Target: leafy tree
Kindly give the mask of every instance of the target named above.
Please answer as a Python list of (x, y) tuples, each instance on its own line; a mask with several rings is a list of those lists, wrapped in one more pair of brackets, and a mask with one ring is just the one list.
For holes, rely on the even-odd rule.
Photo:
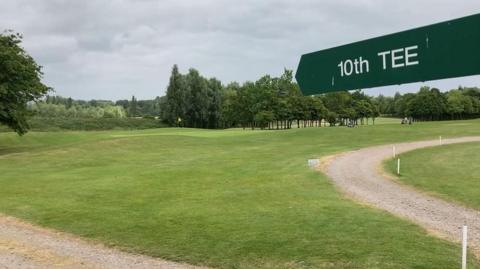
[(41, 81), (42, 75), (41, 66), (37, 64), (33, 58), (21, 47), (22, 36), (19, 34), (15, 34), (10, 31), (0, 34), (0, 123), (7, 125), (20, 135), (25, 134), (29, 127), (27, 120), (29, 114), (28, 103), (37, 100), (46, 94), (50, 88), (44, 85)]
[(108, 118), (123, 118), (126, 116), (123, 107), (110, 105), (102, 109), (104, 110), (103, 114), (103, 117)]
[(167, 96), (166, 104), (166, 108), (165, 119), (169, 124), (173, 125), (177, 125), (181, 123), (181, 121), (185, 119), (186, 108), (186, 104), (187, 90), (184, 76), (179, 73), (177, 65), (173, 65), (169, 83), (167, 89), (166, 98)]
[(219, 127), (221, 118), (222, 98), (222, 92), (223, 88), (221, 82), (214, 78), (209, 79), (207, 84), (208, 86), (207, 94), (208, 96), (208, 103), (207, 128), (215, 129)]
[(274, 115), (272, 111), (261, 111), (257, 113), (256, 112), (254, 119), (254, 120), (257, 124), (262, 130), (268, 127), (270, 123), (274, 120)]
[(464, 98), (468, 98), (463, 95), (461, 91), (457, 90), (451, 90), (447, 95), (447, 112), (451, 117), (452, 121), (456, 116), (459, 117), (464, 113)]
[(186, 98), (187, 101), (185, 122), (186, 121), (189, 127), (200, 128), (207, 128), (207, 123), (209, 102), (208, 93), (208, 85), (206, 79), (201, 76), (198, 71), (194, 69), (190, 69), (188, 74), (186, 76), (186, 82), (188, 91)]
[(373, 123), (374, 125), (375, 123), (376, 118), (380, 116), (380, 114), (379, 107), (375, 105), (372, 104), (371, 107), (371, 115)]
[(132, 96), (131, 102), (129, 104), (129, 116), (132, 117), (136, 117), (137, 115), (137, 98), (136, 100), (135, 96)]
[(123, 107), (126, 111), (129, 109), (129, 101), (127, 100), (119, 100), (115, 102), (115, 105)]
[(73, 106), (73, 99), (72, 98), (68, 98), (67, 101), (66, 108), (69, 109)]
[(446, 110), (446, 104), (445, 100), (443, 96), (438, 89), (431, 89), (427, 87), (422, 87), (408, 105), (410, 109), (412, 116), (421, 120), (439, 120)]
[(339, 120), (340, 125), (346, 125), (347, 119), (352, 119), (350, 118), (354, 113), (348, 109), (353, 106), (351, 93), (344, 91), (340, 91), (342, 92), (337, 92), (331, 93), (324, 95), (322, 100), (328, 110), (335, 113), (338, 117), (338, 122)]
[(379, 97), (373, 98), (372, 102), (374, 103), (377, 108), (378, 106), (378, 111), (380, 114), (387, 115), (393, 115), (395, 114), (394, 107), (394, 98), (392, 97), (388, 97), (381, 95), (377, 96)]
[(230, 83), (223, 89), (222, 94), (222, 102), (220, 110), (221, 123), (221, 127), (224, 128), (238, 125), (242, 116), (238, 115), (243, 111), (236, 108), (238, 104), (238, 92), (241, 86), (237, 83)]
[(325, 119), (328, 112), (320, 98), (315, 96), (316, 97), (306, 97), (309, 102), (308, 101), (310, 113), (311, 126), (313, 126), (314, 122), (315, 122), (317, 127), (321, 127), (321, 123), (323, 119)]
[(336, 125), (338, 116), (335, 112), (329, 111), (327, 115), (326, 119), (330, 126), (332, 127)]

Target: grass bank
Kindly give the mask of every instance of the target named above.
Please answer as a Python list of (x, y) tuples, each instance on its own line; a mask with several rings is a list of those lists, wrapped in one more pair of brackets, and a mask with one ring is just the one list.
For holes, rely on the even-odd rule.
[[(314, 128), (279, 131), (164, 129), (128, 131), (31, 133), (21, 138), (9, 133), (0, 134), (0, 212), (16, 216), (41, 225), (73, 233), (133, 251), (174, 260), (224, 268), (457, 268), (460, 260), (460, 249), (458, 245), (429, 236), (425, 231), (413, 224), (380, 211), (356, 204), (340, 195), (325, 176), (307, 168), (307, 159), (379, 144), (452, 136), (480, 135), (480, 121), (476, 121), (427, 123), (404, 126), (397, 124), (383, 124), (353, 128)], [(469, 268), (480, 268), (477, 262), (472, 260)]]
[[(399, 179), (403, 182), (442, 198), (453, 201), (459, 202), (467, 206), (480, 209), (480, 143), (464, 143), (416, 150), (400, 155), (402, 166), (402, 172)], [(395, 160), (390, 160), (385, 164), (387, 169), (392, 173), (396, 173), (396, 164)]]

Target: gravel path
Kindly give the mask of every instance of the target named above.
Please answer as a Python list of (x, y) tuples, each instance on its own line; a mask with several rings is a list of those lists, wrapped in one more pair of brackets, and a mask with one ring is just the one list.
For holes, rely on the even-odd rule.
[[(439, 237), (456, 242), (461, 240), (461, 228), (465, 223), (469, 228), (469, 245), (473, 247), (476, 255), (480, 257), (480, 211), (471, 209), (430, 196), (393, 180), (383, 173), (382, 166), (382, 161), (393, 156), (393, 145), (372, 147), (325, 158), (320, 168), (336, 185), (343, 193), (357, 201), (385, 210), (393, 214), (412, 221), (418, 224)], [(395, 144), (397, 154), (421, 148), (441, 145), (439, 140)], [(480, 137), (462, 137), (464, 138), (444, 139), (441, 144), (448, 144), (480, 141)]]
[(68, 234), (56, 232), (51, 230), (37, 227), (23, 222), (14, 218), (0, 215), (0, 269), (12, 268), (33, 269), (78, 269), (113, 268), (117, 269), (144, 268), (177, 269), (182, 269), (205, 268), (171, 262), (146, 256), (127, 253), (114, 249), (105, 247), (99, 244), (86, 241)]

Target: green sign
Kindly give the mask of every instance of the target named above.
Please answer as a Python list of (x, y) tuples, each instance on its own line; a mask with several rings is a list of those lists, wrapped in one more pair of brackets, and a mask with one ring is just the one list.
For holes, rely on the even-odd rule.
[(361, 89), (374, 87), (449, 78), (480, 74), (480, 14), (470, 16), (380, 37), (307, 54), (302, 56), (296, 74), (296, 79), (304, 95), (310, 95), (343, 90)]

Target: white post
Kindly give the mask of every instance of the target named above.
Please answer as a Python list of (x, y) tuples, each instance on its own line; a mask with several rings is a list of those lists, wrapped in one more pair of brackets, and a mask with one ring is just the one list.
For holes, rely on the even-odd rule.
[(439, 140), (441, 146), (442, 144), (442, 136), (439, 136)]
[(396, 147), (394, 144), (392, 149), (393, 153), (393, 158), (397, 157), (396, 156)]
[(464, 225), (462, 231), (462, 269), (467, 269), (467, 235), (468, 229), (466, 225)]
[(400, 175), (400, 158), (398, 158), (397, 163), (397, 174)]

